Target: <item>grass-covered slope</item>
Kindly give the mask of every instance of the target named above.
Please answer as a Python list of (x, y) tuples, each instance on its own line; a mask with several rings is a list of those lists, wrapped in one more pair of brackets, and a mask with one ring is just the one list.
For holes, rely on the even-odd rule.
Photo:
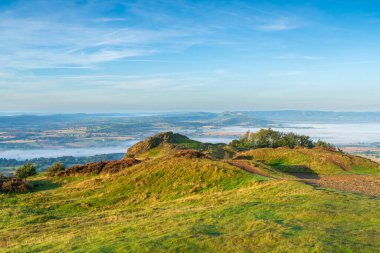
[(341, 152), (318, 148), (309, 149), (301, 148), (289, 149), (291, 148), (277, 148), (275, 149), (267, 148), (255, 149), (239, 153), (234, 157), (237, 159), (242, 159), (255, 160), (266, 164), (280, 171), (287, 172), (299, 172), (314, 173), (319, 175), (330, 174), (356, 173), (365, 174), (380, 173), (380, 167), (377, 163), (361, 157), (349, 155)]
[(41, 185), (33, 192), (24, 194), (0, 194), (0, 251), (9, 252), (177, 252), (362, 252), (375, 252), (380, 246), (380, 219), (378, 215), (380, 211), (379, 199), (328, 190), (316, 190), (311, 186), (295, 181), (273, 180), (254, 175), (224, 163), (205, 159), (196, 159), (166, 157), (140, 163), (116, 174), (104, 174), (93, 176), (57, 177), (50, 179), (41, 176), (33, 179), (33, 183)]
[(204, 152), (216, 158), (222, 158), (224, 155), (224, 150), (225, 144), (218, 144), (204, 143), (197, 141), (191, 139), (183, 135), (171, 132), (163, 132), (155, 135), (137, 143), (129, 148), (126, 153), (124, 157), (131, 158), (129, 157), (142, 158), (154, 158), (169, 155), (175, 154), (177, 150), (191, 149)]
[[(246, 183), (255, 178), (261, 178), (224, 163), (208, 160), (210, 159), (194, 159), (167, 157), (163, 157), (141, 163), (131, 167), (118, 174), (112, 175), (108, 175), (103, 178), (97, 178), (95, 181), (100, 188), (92, 189), (94, 182), (94, 178), (79, 181), (79, 185), (85, 189), (90, 189), (88, 192), (88, 198), (86, 201), (80, 200), (80, 203), (85, 202), (92, 206), (97, 206), (120, 205), (126, 205), (137, 206), (161, 200), (175, 199), (200, 192), (215, 191), (221, 191), (237, 187)], [(73, 182), (69, 187), (75, 187)], [(58, 181), (67, 180), (57, 178)]]
[[(34, 187), (32, 192), (22, 194), (10, 193), (0, 193), (0, 252), (300, 252), (376, 252), (380, 247), (380, 197), (349, 193), (343, 188), (336, 190), (308, 185), (286, 172), (307, 172), (323, 175), (327, 174), (380, 173), (378, 165), (362, 158), (346, 155), (338, 152), (319, 149), (259, 149), (243, 152), (237, 155), (235, 160), (217, 160), (215, 155), (210, 160), (210, 146), (169, 132), (137, 144), (127, 152), (126, 157), (146, 158), (150, 157), (155, 159), (136, 160), (132, 158), (111, 162), (103, 162), (74, 167), (52, 177), (42, 174), (28, 180)], [(368, 182), (378, 181), (379, 176), (366, 175)]]

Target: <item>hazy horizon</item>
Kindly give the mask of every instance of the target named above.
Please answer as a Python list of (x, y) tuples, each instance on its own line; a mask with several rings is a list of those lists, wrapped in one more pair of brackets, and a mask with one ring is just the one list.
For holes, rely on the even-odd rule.
[(25, 115), (38, 116), (61, 115), (73, 115), (77, 114), (94, 115), (107, 115), (118, 114), (122, 115), (135, 114), (139, 115), (150, 114), (156, 115), (161, 114), (174, 114), (197, 113), (217, 113), (240, 112), (307, 112), (330, 113), (380, 113), (380, 111), (374, 110), (359, 111), (351, 110), (343, 111), (345, 110), (312, 110), (292, 109), (264, 110), (257, 110), (251, 109), (253, 110), (197, 110), (189, 110), (175, 111), (177, 110), (169, 111), (156, 111), (152, 110), (140, 111), (137, 110), (133, 111), (111, 111), (107, 112), (97, 111), (53, 111), (49, 112), (37, 111), (0, 111), (0, 116), (21, 116)]

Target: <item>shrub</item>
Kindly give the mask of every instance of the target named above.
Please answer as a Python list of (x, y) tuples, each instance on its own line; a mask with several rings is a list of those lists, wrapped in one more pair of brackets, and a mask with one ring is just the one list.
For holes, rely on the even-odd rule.
[(315, 145), (313, 146), (323, 148), (330, 150), (336, 150), (336, 147), (334, 145), (321, 140), (319, 140), (313, 144)]
[(86, 175), (90, 174), (111, 173), (116, 173), (126, 168), (134, 165), (139, 163), (139, 161), (135, 159), (131, 158), (125, 158), (121, 160), (111, 161), (103, 161), (92, 163), (88, 163), (84, 165), (75, 165), (63, 171), (62, 171), (55, 173), (55, 175), (62, 176), (75, 175), (82, 174)]
[(26, 162), (24, 165), (16, 170), (15, 175), (16, 177), (21, 179), (25, 179), (30, 176), (37, 174), (36, 167), (30, 162)]
[(180, 150), (182, 151), (178, 151), (174, 156), (174, 157), (178, 157), (193, 158), (211, 158), (208, 155), (198, 151), (194, 150)]
[(15, 192), (19, 193), (29, 191), (33, 188), (29, 185), (29, 184), (20, 178), (8, 178), (3, 176), (3, 177), (0, 178), (0, 192), (6, 192), (10, 193)]
[(33, 188), (29, 185), (29, 184), (20, 178), (8, 178), (7, 180), (3, 181), (1, 185), (0, 186), (0, 190), (4, 192), (15, 192), (19, 193), (29, 191)]
[(66, 169), (64, 164), (58, 161), (58, 162), (55, 163), (48, 168), (48, 170), (47, 170), (50, 175), (54, 175), (54, 174), (65, 170)]

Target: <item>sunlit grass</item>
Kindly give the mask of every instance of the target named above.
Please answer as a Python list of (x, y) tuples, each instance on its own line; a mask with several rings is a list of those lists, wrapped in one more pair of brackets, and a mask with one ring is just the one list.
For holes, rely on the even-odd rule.
[(40, 185), (30, 194), (0, 194), (0, 251), (11, 252), (63, 252), (67, 251), (88, 252), (185, 252), (314, 252), (375, 252), (380, 246), (380, 199), (330, 190), (316, 189), (301, 182), (268, 179), (248, 173), (224, 163), (202, 159), (169, 158), (165, 157), (135, 165), (118, 174), (93, 176), (48, 178), (41, 176), (34, 177), (32, 182)]
[(376, 163), (364, 158), (331, 151), (322, 149), (313, 149), (295, 148), (297, 149), (281, 148), (274, 149), (266, 148), (261, 149), (255, 149), (240, 153), (237, 156), (248, 158), (259, 161), (278, 169), (279, 171), (290, 172), (308, 172), (321, 175), (332, 174), (345, 174), (349, 173), (366, 174), (380, 173), (380, 166)]

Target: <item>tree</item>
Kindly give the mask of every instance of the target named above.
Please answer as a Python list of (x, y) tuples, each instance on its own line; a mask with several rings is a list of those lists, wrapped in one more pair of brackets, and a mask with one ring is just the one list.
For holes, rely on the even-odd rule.
[(18, 178), (25, 179), (30, 176), (37, 174), (36, 167), (30, 162), (26, 162), (25, 164), (16, 170), (15, 175)]
[(319, 147), (327, 148), (333, 150), (337, 149), (331, 144), (320, 140), (314, 143), (309, 136), (303, 135), (299, 135), (291, 132), (287, 133), (272, 130), (271, 128), (268, 129), (262, 129), (255, 133), (246, 132), (239, 140), (234, 140), (229, 144), (234, 147), (247, 149), (266, 148), (272, 148), (285, 147), (294, 148), (296, 147), (313, 148), (314, 146)]
[(48, 170), (47, 170), (50, 175), (53, 175), (58, 172), (63, 171), (66, 169), (64, 164), (63, 163), (58, 161), (58, 162), (55, 163), (48, 168)]
[(320, 140), (319, 140), (313, 144), (315, 145), (313, 146), (323, 148), (330, 150), (335, 150), (337, 149), (334, 145), (324, 141)]

